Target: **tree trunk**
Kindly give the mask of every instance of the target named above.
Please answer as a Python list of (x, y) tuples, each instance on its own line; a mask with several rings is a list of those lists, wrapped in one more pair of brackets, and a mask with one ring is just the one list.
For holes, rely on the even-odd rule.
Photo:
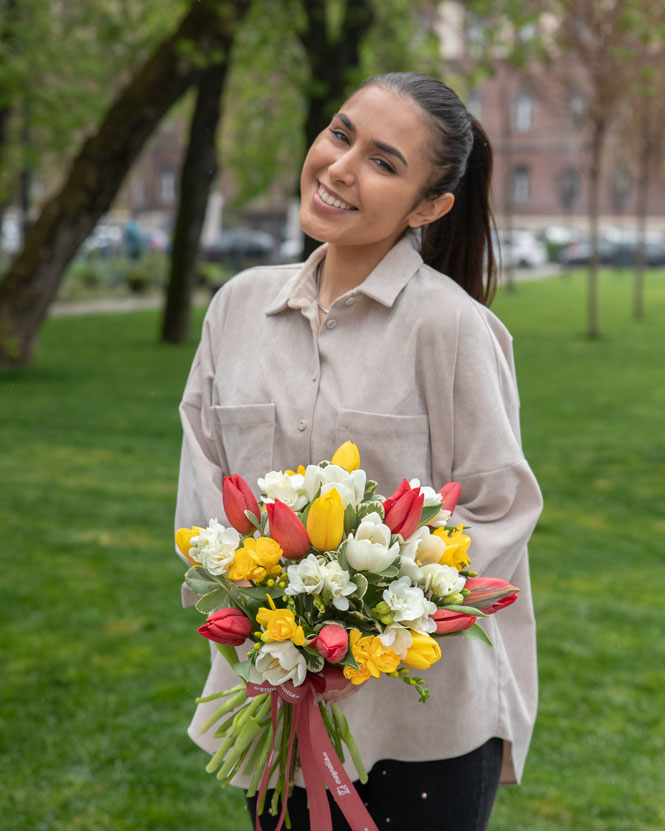
[(96, 133), (84, 142), (62, 187), (44, 206), (39, 217), (31, 227), (23, 249), (11, 266), (0, 286), (0, 370), (9, 366), (25, 364), (30, 359), (38, 331), (57, 292), (64, 269), (101, 216), (108, 210), (125, 176), (147, 140), (168, 110), (192, 83), (197, 81), (211, 57), (219, 61), (218, 51), (229, 38), (229, 33), (248, 0), (193, 0), (191, 7), (172, 36), (161, 43), (111, 106)]
[[(374, 14), (370, 0), (346, 0), (345, 16), (338, 37), (333, 40), (328, 30), (326, 19), (326, 0), (303, 0), (307, 21), (305, 30), (301, 34), (301, 40), (307, 53), (310, 66), (311, 81), (307, 95), (307, 109), (305, 121), (306, 148), (308, 149), (319, 134), (328, 124), (335, 109), (341, 103), (347, 87), (349, 72), (358, 67), (360, 60), (359, 50), (362, 40), (374, 21)], [(321, 243), (305, 235), (304, 244), (304, 257), (308, 256)]]
[(589, 216), (591, 255), (588, 276), (588, 294), (587, 321), (588, 334), (592, 337), (597, 337), (599, 333), (598, 312), (598, 281), (599, 259), (599, 236), (598, 232), (599, 214), (599, 197), (601, 158), (605, 132), (605, 123), (603, 119), (599, 119), (594, 122), (591, 144), (591, 154), (589, 170)]
[(657, 165), (652, 165), (653, 160), (651, 156), (652, 145), (650, 139), (653, 133), (653, 126), (650, 122), (649, 111), (645, 108), (642, 114), (640, 153), (638, 162), (639, 168), (637, 186), (637, 225), (638, 239), (633, 300), (634, 316), (638, 321), (644, 318), (644, 275), (646, 263), (646, 224), (648, 213), (648, 199), (649, 177), (651, 169), (657, 169)]
[(514, 168), (513, 135), (512, 125), (514, 96), (512, 92), (513, 81), (512, 74), (504, 66), (503, 81), (499, 86), (501, 98), (501, 122), (502, 154), (504, 162), (503, 203), (504, 226), (507, 256), (507, 263), (501, 256), (501, 269), (507, 290), (511, 292), (515, 289), (514, 268), (513, 224), (514, 196), (514, 185), (515, 173)]
[[(166, 303), (162, 324), (162, 340), (167, 342), (184, 343), (190, 335), (192, 298), (196, 283), (196, 269), (199, 241), (209, 195), (210, 186), (217, 172), (217, 129), (220, 117), (221, 98), (228, 67), (228, 56), (224, 63), (212, 67), (205, 72), (199, 84), (196, 104), (190, 127), (190, 137), (181, 176), (179, 203), (174, 235)], [(226, 56), (231, 46), (230, 40), (226, 45)]]

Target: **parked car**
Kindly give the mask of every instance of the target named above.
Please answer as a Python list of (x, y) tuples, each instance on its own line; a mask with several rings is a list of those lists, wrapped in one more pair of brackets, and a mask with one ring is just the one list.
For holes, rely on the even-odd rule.
[(227, 264), (237, 269), (270, 261), (275, 258), (275, 241), (269, 233), (247, 228), (237, 228), (223, 231), (214, 242), (200, 248), (200, 257), (202, 261), (206, 262)]
[(124, 254), (123, 228), (119, 225), (107, 223), (99, 223), (93, 230), (83, 243), (79, 251), (80, 256), (86, 256), (95, 255), (104, 257), (118, 256)]
[(505, 266), (510, 266), (522, 268), (538, 267), (546, 264), (548, 259), (546, 247), (531, 231), (519, 229), (515, 229), (510, 232), (500, 230), (494, 238), (494, 242), (498, 244), (501, 262)]
[[(636, 239), (626, 239), (615, 241), (600, 239), (599, 244), (599, 264), (619, 267), (634, 266), (637, 262), (638, 244)], [(559, 261), (563, 266), (587, 265), (591, 259), (591, 244), (587, 241), (578, 241), (567, 246), (559, 253)], [(650, 267), (665, 265), (665, 243), (654, 240), (646, 240), (645, 245), (645, 264)]]

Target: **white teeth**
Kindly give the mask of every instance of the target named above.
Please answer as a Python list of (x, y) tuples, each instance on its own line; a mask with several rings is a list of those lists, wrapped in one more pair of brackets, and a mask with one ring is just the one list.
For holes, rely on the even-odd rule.
[(331, 195), (324, 189), (322, 185), (319, 185), (317, 192), (322, 201), (331, 206), (344, 210), (353, 210), (352, 206), (349, 205)]

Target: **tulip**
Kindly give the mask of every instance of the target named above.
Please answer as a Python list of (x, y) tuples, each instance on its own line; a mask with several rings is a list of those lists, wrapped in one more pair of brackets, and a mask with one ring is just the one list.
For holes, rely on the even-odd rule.
[(344, 528), (344, 507), (341, 497), (335, 489), (330, 489), (312, 502), (307, 518), (307, 532), (312, 545), (320, 551), (331, 551), (337, 548), (342, 539)]
[(403, 659), (403, 663), (412, 668), (421, 670), (426, 669), (441, 658), (441, 650), (437, 642), (431, 636), (411, 630), (412, 644), (407, 651), (406, 655)]
[(223, 477), (222, 492), (224, 509), (228, 520), (237, 531), (244, 535), (252, 534), (256, 526), (247, 518), (245, 511), (251, 512), (258, 520), (260, 516), (260, 509), (257, 501), (248, 485), (242, 477), (237, 474)]
[(322, 628), (317, 637), (310, 641), (308, 646), (314, 646), (322, 657), (331, 664), (337, 664), (345, 658), (349, 648), (347, 631), (341, 626), (334, 624), (327, 624)]
[(282, 556), (288, 559), (298, 559), (308, 554), (310, 544), (307, 532), (302, 522), (293, 510), (288, 505), (276, 499), (273, 503), (266, 503), (266, 510), (268, 515), (270, 534), (279, 544), (282, 550)]
[(176, 532), (175, 537), (176, 545), (183, 556), (193, 565), (200, 565), (200, 562), (192, 556), (190, 552), (195, 547), (190, 544), (191, 538), (197, 536), (201, 530), (199, 527), (195, 526), (192, 528), (181, 528)]
[(215, 612), (208, 617), (205, 624), (198, 628), (198, 633), (217, 643), (234, 647), (241, 646), (252, 633), (253, 629), (253, 622), (239, 608), (225, 608)]
[(468, 592), (462, 605), (469, 605), (487, 614), (492, 614), (499, 611), (515, 602), (519, 589), (506, 581), (496, 578), (489, 578), (477, 577), (467, 579), (464, 589)]
[(393, 495), (383, 502), (384, 513), (384, 522), (394, 534), (399, 534), (405, 539), (414, 533), (420, 522), (424, 500), (424, 495), (420, 492), (420, 488), (411, 488), (408, 482), (405, 478)]
[(332, 464), (342, 467), (349, 473), (359, 469), (360, 465), (360, 458), (358, 448), (353, 442), (346, 441), (336, 450), (331, 460)]
[(461, 491), (460, 483), (456, 482), (447, 482), (438, 492), (442, 497), (442, 507), (447, 510), (453, 513), (459, 498)]
[(470, 628), (476, 621), (476, 616), (445, 609), (440, 609), (431, 617), (436, 621), (437, 627), (437, 634), (442, 635), (464, 630)]

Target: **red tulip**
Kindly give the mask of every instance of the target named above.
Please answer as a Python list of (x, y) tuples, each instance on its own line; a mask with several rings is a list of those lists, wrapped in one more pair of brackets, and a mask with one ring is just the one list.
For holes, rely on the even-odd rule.
[(460, 495), (461, 491), (460, 483), (456, 482), (447, 482), (438, 492), (443, 498), (442, 508), (453, 513)]
[(453, 611), (442, 608), (437, 610), (433, 617), (437, 624), (437, 634), (442, 635), (464, 630), (470, 628), (476, 621), (476, 616)]
[(253, 629), (253, 622), (238, 608), (225, 608), (215, 612), (208, 617), (205, 624), (198, 628), (198, 632), (205, 637), (217, 643), (230, 646), (241, 646), (252, 633)]
[(420, 493), (420, 488), (411, 488), (408, 482), (405, 478), (392, 496), (386, 499), (383, 504), (385, 514), (384, 521), (394, 534), (399, 534), (406, 539), (415, 531), (420, 522), (424, 500), (424, 495)]
[(255, 528), (245, 514), (246, 510), (251, 512), (258, 520), (260, 516), (260, 509), (257, 501), (248, 485), (242, 477), (237, 474), (223, 477), (222, 487), (223, 505), (227, 519), (238, 532), (244, 535), (254, 534)]
[(282, 550), (282, 556), (288, 559), (298, 559), (306, 555), (310, 548), (310, 542), (305, 526), (293, 510), (288, 505), (276, 499), (274, 502), (265, 504), (268, 517), (271, 537), (278, 543)]
[(330, 663), (334, 664), (338, 663), (344, 659), (348, 651), (348, 633), (343, 627), (335, 624), (327, 624), (321, 630), (318, 636), (309, 642), (309, 646), (314, 645), (321, 656)]
[(478, 609), (486, 614), (492, 614), (499, 611), (515, 602), (519, 589), (506, 581), (496, 578), (475, 577), (467, 580), (464, 588), (470, 591), (465, 598), (462, 605), (468, 605)]

